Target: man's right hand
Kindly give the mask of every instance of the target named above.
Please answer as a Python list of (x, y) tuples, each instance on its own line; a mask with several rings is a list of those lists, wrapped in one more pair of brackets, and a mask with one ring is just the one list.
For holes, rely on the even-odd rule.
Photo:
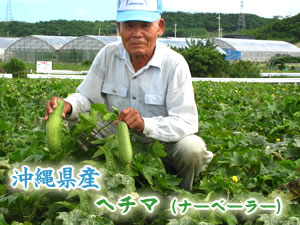
[(123, 109), (115, 122), (115, 125), (117, 125), (119, 121), (123, 121), (127, 124), (130, 129), (134, 129), (140, 132), (142, 132), (144, 129), (144, 121), (142, 117), (140, 115), (137, 110), (131, 107), (130, 107)]
[(72, 108), (71, 104), (63, 100), (62, 98), (58, 97), (52, 97), (52, 99), (46, 103), (46, 113), (44, 119), (48, 121), (49, 115), (53, 113), (53, 108), (54, 110), (57, 106), (57, 102), (59, 99), (63, 101), (64, 101), (64, 108), (62, 116), (64, 120), (66, 118), (66, 114), (71, 112)]

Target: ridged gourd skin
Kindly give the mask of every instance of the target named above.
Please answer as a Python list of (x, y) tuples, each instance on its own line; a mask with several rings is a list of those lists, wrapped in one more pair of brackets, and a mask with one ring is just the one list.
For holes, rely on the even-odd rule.
[(126, 123), (122, 121), (120, 121), (117, 125), (117, 136), (119, 152), (119, 156), (120, 160), (127, 164), (129, 164), (132, 162), (133, 156), (132, 148), (130, 139), (128, 127)]
[(49, 115), (49, 118), (47, 123), (46, 132), (48, 148), (51, 151), (49, 152), (55, 153), (59, 151), (61, 147), (61, 142), (62, 136), (61, 138), (62, 119), (62, 115), (64, 107), (64, 101), (60, 100), (58, 100), (57, 102), (57, 106), (54, 110), (53, 108), (53, 113)]

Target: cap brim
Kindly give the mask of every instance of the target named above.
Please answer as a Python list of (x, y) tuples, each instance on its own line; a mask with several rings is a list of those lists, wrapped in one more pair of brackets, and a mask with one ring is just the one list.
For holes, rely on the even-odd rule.
[(117, 14), (116, 21), (119, 22), (134, 21), (138, 21), (153, 22), (159, 19), (160, 13), (156, 12), (148, 11), (143, 11), (143, 12), (136, 10), (132, 10), (130, 11), (118, 11)]

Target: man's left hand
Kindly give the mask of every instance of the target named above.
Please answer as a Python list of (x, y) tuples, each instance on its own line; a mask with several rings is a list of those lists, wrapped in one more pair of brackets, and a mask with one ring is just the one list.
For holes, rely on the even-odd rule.
[(115, 124), (118, 124), (119, 121), (123, 121), (127, 124), (130, 129), (134, 129), (140, 132), (142, 132), (144, 129), (144, 121), (136, 109), (129, 107), (130, 108), (126, 108), (120, 112), (120, 114), (115, 122)]

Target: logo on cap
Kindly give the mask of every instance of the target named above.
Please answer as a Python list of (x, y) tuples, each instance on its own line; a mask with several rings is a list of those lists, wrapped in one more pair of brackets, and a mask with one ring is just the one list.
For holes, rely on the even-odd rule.
[(138, 1), (134, 2), (134, 1), (127, 0), (126, 4), (127, 6), (130, 5), (143, 5), (143, 4), (147, 5), (147, 0), (142, 1)]
[(136, 10), (154, 11), (157, 11), (158, 9), (157, 5), (157, 1), (152, 1), (148, 2), (147, 0), (129, 0), (123, 1), (125, 0), (119, 0), (118, 11)]

